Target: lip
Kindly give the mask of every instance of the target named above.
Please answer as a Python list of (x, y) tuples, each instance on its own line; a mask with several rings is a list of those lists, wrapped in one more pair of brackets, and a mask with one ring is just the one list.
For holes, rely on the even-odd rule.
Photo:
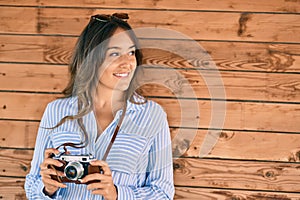
[(118, 78), (127, 78), (130, 74), (132, 72), (121, 72), (117, 73), (113, 73), (113, 77), (114, 76)]

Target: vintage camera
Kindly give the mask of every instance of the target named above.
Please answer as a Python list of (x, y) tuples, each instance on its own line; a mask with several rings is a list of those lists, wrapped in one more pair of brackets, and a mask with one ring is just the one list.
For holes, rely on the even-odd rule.
[[(102, 168), (98, 166), (94, 166), (90, 165), (90, 161), (96, 160), (93, 156), (89, 155), (68, 155), (64, 154), (56, 157), (53, 157), (53, 159), (56, 159), (63, 163), (63, 167), (59, 167), (53, 166), (56, 170), (61, 171), (65, 174), (64, 175), (63, 177), (56, 175), (51, 175), (51, 178), (60, 182), (72, 182), (77, 184), (81, 184), (80, 180), (86, 176), (86, 175), (94, 173), (103, 173), (103, 172)], [(85, 183), (88, 184), (90, 183)]]

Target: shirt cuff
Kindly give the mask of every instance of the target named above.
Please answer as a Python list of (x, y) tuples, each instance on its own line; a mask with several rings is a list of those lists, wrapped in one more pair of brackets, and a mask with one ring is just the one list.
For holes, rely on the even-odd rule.
[(118, 195), (117, 200), (129, 200), (127, 199), (134, 200), (135, 198), (135, 196), (133, 191), (132, 188), (131, 188), (127, 186), (125, 186), (115, 185), (117, 189), (117, 193)]
[(51, 197), (45, 194), (44, 191), (44, 185), (42, 184), (40, 184), (40, 186), (39, 190), (43, 199), (46, 200), (60, 200), (62, 199), (60, 194), (59, 194), (61, 189), (60, 188), (56, 191), (54, 195), (51, 196)]

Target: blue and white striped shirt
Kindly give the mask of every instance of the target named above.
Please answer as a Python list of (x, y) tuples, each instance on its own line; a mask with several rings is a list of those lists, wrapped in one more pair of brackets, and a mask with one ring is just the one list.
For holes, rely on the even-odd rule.
[[(126, 114), (116, 139), (106, 160), (112, 172), (113, 181), (117, 188), (118, 192), (118, 200), (147, 199), (173, 199), (174, 194), (172, 158), (170, 134), (165, 112), (158, 104), (149, 100), (144, 104), (134, 104), (128, 101), (127, 106)], [(68, 115), (73, 115), (77, 113), (77, 97), (70, 97), (72, 98), (58, 99), (48, 104), (41, 121), (36, 141), (35, 149), (30, 172), (26, 177), (25, 187), (26, 193), (28, 199), (51, 199), (42, 192), (44, 186), (41, 180), (39, 165), (44, 161), (44, 152), (46, 148), (55, 148), (66, 142), (79, 143), (83, 140), (83, 135), (76, 121), (69, 120), (60, 126), (54, 129), (46, 129), (42, 127), (53, 127), (64, 117)], [(96, 159), (101, 160), (109, 143), (122, 112), (120, 109), (116, 114), (115, 118), (99, 137), (97, 137), (97, 127), (94, 112), (91, 112), (82, 118), (89, 136), (89, 142), (88, 146), (82, 149), (76, 149), (68, 146), (68, 150), (72, 155), (89, 154), (95, 155)], [(93, 195), (90, 191), (86, 189), (86, 185), (82, 184), (66, 183), (68, 188), (60, 188), (53, 199), (68, 199), (72, 200), (83, 199), (89, 199), (100, 200), (104, 198), (99, 195)]]

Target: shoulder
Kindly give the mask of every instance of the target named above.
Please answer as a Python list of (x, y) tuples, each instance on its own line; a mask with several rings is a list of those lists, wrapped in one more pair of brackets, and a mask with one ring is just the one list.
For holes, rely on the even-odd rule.
[(158, 116), (165, 117), (166, 117), (166, 113), (162, 107), (162, 106), (155, 102), (156, 101), (148, 100), (145, 104), (145, 111), (144, 111), (145, 113), (150, 115), (154, 117), (160, 117)]
[(74, 108), (77, 106), (77, 98), (75, 97), (70, 97), (66, 98), (63, 98), (57, 99), (47, 104), (46, 111), (57, 111), (61, 112), (62, 110), (66, 110)]
[(151, 117), (155, 117), (156, 118), (161, 116), (162, 117), (166, 117), (166, 113), (163, 108), (159, 104), (154, 101), (150, 100), (148, 100), (143, 103), (134, 103), (130, 102), (128, 108), (130, 110), (134, 110), (134, 112), (139, 114), (140, 115)]
[(57, 99), (49, 103), (48, 104), (44, 112), (43, 118), (47, 118), (52, 125), (55, 124), (60, 121), (63, 117), (76, 114), (77, 110), (77, 98), (73, 97), (69, 97), (71, 98), (65, 98)]
[(130, 108), (129, 109), (129, 113), (131, 113), (130, 110), (134, 110), (134, 112), (132, 112), (132, 119), (136, 120), (136, 124), (137, 123), (141, 126), (146, 127), (150, 127), (154, 128), (155, 127), (159, 129), (162, 125), (166, 123), (167, 119), (167, 117), (166, 113), (162, 107), (162, 106), (157, 103), (156, 102), (151, 100), (147, 100), (145, 103), (141, 104), (131, 104)]

